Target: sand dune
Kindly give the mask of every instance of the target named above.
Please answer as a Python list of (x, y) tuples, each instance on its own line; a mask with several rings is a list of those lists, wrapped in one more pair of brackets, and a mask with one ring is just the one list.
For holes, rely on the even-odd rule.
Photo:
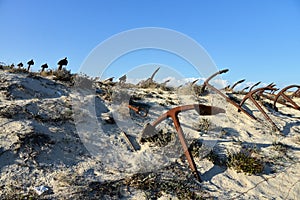
[[(279, 112), (268, 106), (269, 100), (262, 100), (265, 104), (264, 109), (281, 131), (273, 131), (270, 125), (256, 107), (250, 102), (246, 101), (246, 107), (258, 118), (258, 122), (251, 119), (213, 92), (198, 96), (189, 85), (178, 88), (154, 87), (142, 88), (128, 84), (122, 87), (113, 82), (104, 83), (85, 79), (80, 80), (95, 85), (91, 90), (66, 81), (54, 80), (52, 76), (42, 77), (38, 74), (16, 73), (0, 70), (0, 166), (1, 170), (0, 185), (0, 199), (34, 198), (44, 199), (185, 199), (299, 199), (300, 193), (300, 111), (278, 104)], [(180, 145), (172, 120), (164, 120), (158, 127), (162, 137), (146, 141), (142, 144), (139, 140), (146, 124), (152, 122), (163, 113), (176, 106), (200, 103), (221, 107), (227, 112), (209, 116), (201, 116), (194, 110), (179, 113), (179, 119), (189, 146), (195, 148), (193, 152), (196, 165), (201, 176), (202, 182), (198, 182), (191, 172)], [(233, 156), (240, 151), (261, 165), (254, 166), (248, 165), (248, 173), (237, 170), (238, 163)], [(127, 108), (130, 98), (136, 106), (144, 106), (149, 111), (145, 119)], [(38, 186), (45, 186), (48, 190), (39, 195), (34, 189)], [(128, 138), (140, 147), (135, 152), (128, 142)], [(242, 99), (243, 95), (234, 94), (235, 98)], [(300, 105), (300, 99), (293, 99)]]

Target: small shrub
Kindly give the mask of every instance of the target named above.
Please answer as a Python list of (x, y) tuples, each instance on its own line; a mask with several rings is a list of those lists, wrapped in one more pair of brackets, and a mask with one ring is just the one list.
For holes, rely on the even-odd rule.
[(204, 91), (202, 90), (202, 86), (196, 85), (195, 84), (192, 88), (194, 95), (197, 97), (202, 95)]
[(73, 81), (73, 77), (70, 70), (66, 70), (64, 67), (62, 70), (57, 70), (53, 72), (54, 78), (54, 80), (58, 80), (62, 81), (71, 82)]
[(273, 142), (272, 145), (273, 149), (284, 154), (286, 154), (288, 150), (288, 145), (284, 144), (280, 142)]
[(206, 157), (206, 158), (214, 164), (220, 166), (226, 166), (226, 158), (224, 157), (222, 157), (214, 151), (212, 149)]
[(263, 172), (264, 167), (264, 163), (259, 158), (252, 156), (253, 151), (252, 153), (251, 149), (245, 149), (247, 150), (243, 150), (237, 153), (230, 153), (227, 160), (227, 166), (236, 170), (238, 173), (243, 172), (250, 175), (255, 174), (259, 174)]
[(143, 89), (149, 88), (154, 89), (155, 88), (159, 88), (159, 84), (155, 82), (150, 80), (145, 80), (147, 81), (141, 81), (139, 84), (138, 82), (138, 86), (141, 88), (145, 88)]
[(174, 133), (167, 130), (159, 130), (158, 134), (155, 135), (147, 138), (142, 138), (141, 142), (147, 142), (153, 145), (154, 146), (163, 147), (168, 145), (171, 141), (175, 139), (175, 137), (176, 137)]
[(295, 159), (294, 155), (289, 152), (289, 150), (290, 146), (287, 145), (280, 142), (273, 142), (271, 148), (272, 152), (272, 156), (269, 158), (268, 162), (273, 165), (272, 168), (275, 171), (279, 169), (283, 166), (288, 166), (286, 165), (292, 161), (295, 161)]
[(176, 89), (174, 87), (163, 85), (165, 84), (160, 84), (160, 89), (164, 91), (173, 91)]
[(139, 94), (136, 94), (132, 95), (130, 99), (134, 101), (138, 101), (143, 99), (143, 95)]
[(28, 71), (26, 69), (22, 68), (13, 68), (8, 71), (11, 73), (28, 73)]
[(205, 118), (201, 118), (199, 121), (199, 124), (196, 124), (195, 130), (198, 131), (206, 133), (210, 131), (211, 129), (212, 124), (211, 124), (210, 120)]
[(40, 72), (40, 76), (45, 77), (53, 75), (53, 71), (52, 70), (50, 71), (44, 71)]
[(199, 157), (199, 155), (201, 152), (202, 142), (199, 140), (193, 140), (189, 147), (189, 151), (190, 151), (193, 157)]
[(125, 179), (124, 183), (128, 186), (138, 189), (143, 190), (147, 195), (149, 199), (157, 199), (162, 196), (163, 192), (168, 194), (175, 195), (179, 199), (202, 199), (201, 194), (197, 193), (196, 190), (199, 190), (198, 186), (194, 185), (192, 180), (181, 180), (179, 174), (176, 174), (173, 179), (164, 179), (162, 173), (141, 173)]
[(92, 89), (93, 87), (93, 80), (89, 77), (87, 75), (81, 74), (80, 75), (76, 75), (75, 78), (73, 78), (75, 82), (75, 86), (82, 89)]

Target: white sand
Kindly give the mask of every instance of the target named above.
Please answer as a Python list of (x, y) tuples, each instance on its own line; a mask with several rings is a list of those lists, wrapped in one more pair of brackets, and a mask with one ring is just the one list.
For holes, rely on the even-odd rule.
[[(226, 110), (226, 114), (220, 114), (213, 116), (200, 116), (194, 111), (188, 111), (180, 114), (179, 118), (188, 142), (194, 139), (201, 139), (203, 143), (202, 154), (194, 159), (203, 181), (200, 185), (209, 196), (219, 199), (300, 199), (300, 111), (295, 110), (278, 104), (279, 112), (264, 108), (277, 126), (281, 129), (281, 133), (272, 131), (270, 124), (265, 120), (263, 116), (251, 102), (247, 100), (246, 105), (259, 120), (254, 121), (242, 113), (238, 113), (235, 107), (229, 104), (219, 96), (215, 94), (197, 98), (193, 95), (182, 91), (175, 92), (163, 91), (159, 89), (135, 89), (130, 91), (143, 98), (137, 102), (151, 103), (148, 117), (144, 119), (137, 116), (133, 117), (128, 113), (128, 109), (96, 98), (94, 94), (87, 93), (83, 96), (73, 91), (62, 83), (58, 83), (46, 78), (36, 78), (30, 77), (26, 74), (11, 74), (7, 72), (0, 71), (1, 88), (0, 93), (0, 165), (1, 169), (0, 186), (0, 196), (7, 198), (11, 195), (35, 195), (32, 189), (37, 186), (44, 185), (50, 189), (50, 193), (44, 194), (39, 198), (75, 198), (86, 184), (93, 181), (106, 181), (117, 180), (130, 176), (138, 172), (158, 171), (176, 161), (186, 167), (186, 171), (190, 174), (187, 162), (181, 162), (179, 158), (182, 154), (181, 145), (173, 144), (160, 148), (145, 143), (138, 152), (132, 152), (121, 134), (122, 129), (128, 134), (139, 138), (145, 124), (150, 123), (169, 109), (180, 105), (204, 102), (208, 105), (218, 106)], [(255, 148), (259, 157), (266, 163), (263, 173), (256, 175), (248, 175), (238, 172), (231, 168), (215, 165), (205, 157), (211, 150), (221, 158), (228, 156), (228, 152), (237, 152), (243, 147)], [(132, 188), (128, 191), (124, 190), (122, 194), (124, 199), (146, 199), (145, 191)], [(208, 119), (211, 123), (211, 129), (206, 133), (195, 130), (201, 119)], [(165, 120), (159, 127), (166, 131), (175, 131), (171, 120)], [(105, 118), (110, 116), (116, 117), (117, 124), (110, 124), (105, 122)], [(281, 143), (287, 145), (285, 151), (275, 148), (273, 143)], [(176, 198), (176, 196), (162, 192), (162, 199)], [(295, 99), (299, 105), (300, 99)], [(122, 125), (122, 120), (128, 124)], [(90, 144), (85, 146), (81, 142)], [(96, 154), (97, 158), (91, 156)]]

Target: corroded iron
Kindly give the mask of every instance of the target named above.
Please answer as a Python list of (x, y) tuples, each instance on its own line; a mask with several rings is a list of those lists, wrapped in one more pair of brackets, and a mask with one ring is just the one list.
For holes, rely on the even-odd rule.
[(194, 80), (190, 85), (193, 86), (194, 86), (196, 82), (198, 82), (199, 79)]
[(236, 82), (231, 86), (229, 85), (224, 88), (225, 91), (228, 92), (234, 93), (238, 93), (239, 92), (235, 92), (234, 89), (237, 85), (242, 83), (246, 80), (245, 79), (241, 79), (243, 80), (240, 80)]
[(241, 108), (247, 99), (250, 99), (253, 103), (259, 110), (264, 116), (272, 125), (276, 130), (280, 130), (279, 129), (273, 121), (264, 110), (259, 104), (256, 99), (256, 95), (258, 94), (262, 94), (265, 91), (269, 90), (270, 91), (275, 90), (277, 89), (273, 87), (275, 86), (273, 83), (265, 87), (259, 88), (249, 92), (245, 96), (241, 102), (240, 104)]
[(221, 113), (225, 113), (225, 110), (217, 107), (202, 105), (204, 104), (193, 104), (191, 105), (187, 105), (175, 107), (176, 108), (171, 109), (157, 118), (158, 119), (151, 124), (147, 124), (143, 132), (142, 137), (142, 138), (149, 137), (150, 137), (156, 134), (155, 127), (164, 120), (168, 118), (171, 118), (173, 122), (175, 127), (185, 155), (191, 169), (198, 181), (202, 181), (198, 173), (196, 165), (187, 144), (185, 139), (183, 130), (182, 130), (178, 116), (179, 113), (185, 111), (192, 110), (196, 110), (199, 114), (200, 115), (211, 115)]
[(241, 79), (243, 80), (240, 80), (233, 84), (233, 86), (229, 89), (233, 91), (234, 88), (239, 84), (243, 83), (245, 80), (246, 79)]
[(250, 87), (249, 92), (251, 92), (252, 91), (254, 87), (258, 86), (261, 82), (262, 81), (260, 81), (256, 83)]
[(128, 104), (128, 108), (134, 111), (134, 112), (142, 117), (146, 117), (148, 114), (148, 110), (140, 106), (135, 106)]
[(238, 94), (246, 94), (247, 93), (246, 90), (249, 89), (249, 86), (248, 86), (244, 88), (240, 91), (238, 91)]
[(300, 98), (300, 87), (298, 90), (293, 93), (291, 97), (293, 98), (296, 97)]
[(257, 120), (257, 118), (255, 116), (248, 112), (238, 104), (234, 101), (231, 99), (226, 95), (219, 90), (213, 86), (209, 84), (209, 81), (216, 76), (220, 74), (221, 74), (225, 73), (229, 71), (228, 69), (223, 69), (225, 70), (220, 70), (220, 71), (215, 73), (208, 78), (206, 80), (203, 85), (201, 89), (201, 93), (204, 93), (206, 87), (214, 91), (224, 98), (225, 98), (227, 102), (228, 102), (237, 108), (242, 112), (252, 119)]
[[(268, 99), (272, 101), (274, 101), (276, 96), (274, 93), (280, 89), (274, 87), (277, 86), (273, 83), (270, 84), (266, 87), (273, 87), (273, 90), (266, 92), (268, 91), (264, 90), (266, 91), (262, 90), (256, 93), (259, 97), (262, 97)], [(278, 103), (284, 104), (284, 101), (282, 99), (278, 99)]]
[(253, 88), (260, 84), (262, 82), (258, 82), (253, 85), (243, 99), (240, 104), (238, 104), (223, 93), (219, 90), (213, 86), (209, 84), (209, 81), (213, 78), (219, 74), (221, 74), (225, 73), (229, 71), (228, 69), (224, 69), (217, 72), (209, 77), (204, 83), (202, 87), (202, 91), (203, 93), (206, 87), (207, 87), (212, 90), (219, 94), (221, 96), (226, 99), (226, 101), (230, 103), (234, 106), (237, 107), (239, 112), (242, 112), (252, 119), (257, 120), (257, 119), (253, 114), (248, 112), (242, 107), (246, 100), (249, 98), (260, 111), (264, 116), (273, 126), (276, 130), (280, 130), (279, 129), (269, 116), (266, 113), (255, 99), (256, 98), (260, 96), (264, 92), (268, 90), (271, 91), (277, 90), (274, 83), (272, 83), (265, 87), (253, 90)]
[[(287, 94), (285, 94), (286, 91), (292, 88), (298, 88), (299, 91), (300, 87), (299, 85), (291, 85), (289, 86), (288, 86), (282, 89), (276, 96), (274, 100), (274, 104), (273, 105), (275, 109), (277, 109), (276, 104), (278, 102), (292, 108), (297, 109), (295, 110), (300, 110), (300, 106), (295, 103)], [(286, 101), (284, 102), (279, 102), (279, 98), (281, 97)]]
[(160, 69), (160, 67), (158, 67), (152, 74), (148, 79), (140, 81), (138, 84), (138, 86), (143, 87), (149, 87), (149, 85), (155, 84), (154, 79), (155, 76)]

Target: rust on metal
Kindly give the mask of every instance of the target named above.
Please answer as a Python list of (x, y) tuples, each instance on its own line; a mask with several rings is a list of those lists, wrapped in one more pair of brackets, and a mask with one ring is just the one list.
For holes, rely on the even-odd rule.
[(246, 94), (245, 90), (246, 91), (248, 88), (249, 90), (249, 86), (246, 87), (242, 89), (242, 90), (237, 93), (242, 94)]
[[(289, 86), (288, 86), (282, 89), (276, 96), (274, 100), (274, 104), (273, 105), (275, 109), (277, 108), (276, 105), (277, 102), (287, 106), (293, 108), (297, 110), (300, 110), (300, 106), (295, 103), (287, 94), (285, 94), (286, 91), (292, 88), (298, 88), (297, 92), (300, 88), (300, 85), (291, 85)], [(280, 103), (279, 98), (281, 97), (287, 102), (283, 102), (281, 101)]]
[(242, 83), (246, 80), (245, 79), (241, 79), (243, 80), (240, 80), (236, 82), (231, 86), (230, 85), (226, 86), (223, 90), (226, 90), (224, 91), (234, 93), (238, 93), (240, 92), (235, 92), (234, 89), (237, 85)]
[(233, 91), (234, 88), (239, 84), (243, 83), (245, 80), (246, 79), (241, 79), (243, 80), (240, 80), (233, 84), (233, 85), (230, 89)]
[(241, 107), (244, 104), (247, 99), (250, 99), (259, 110), (264, 116), (272, 125), (275, 129), (279, 131), (279, 129), (273, 121), (267, 114), (264, 110), (255, 99), (254, 95), (255, 96), (258, 93), (262, 93), (267, 90), (271, 91), (277, 89), (273, 87), (276, 86), (273, 84), (271, 84), (265, 87), (259, 88), (252, 91), (245, 95), (245, 96), (241, 102), (240, 105)]
[(134, 111), (134, 112), (142, 117), (146, 117), (148, 114), (148, 110), (140, 106), (135, 106), (128, 104), (128, 108)]
[(201, 89), (201, 93), (203, 93), (204, 92), (206, 87), (214, 91), (224, 98), (225, 98), (227, 102), (228, 102), (237, 108), (245, 114), (252, 119), (257, 120), (257, 118), (255, 116), (248, 112), (238, 104), (234, 101), (231, 99), (226, 95), (219, 90), (213, 86), (209, 84), (209, 81), (216, 76), (220, 74), (221, 74), (225, 73), (229, 71), (228, 69), (223, 69), (225, 70), (220, 70), (220, 71), (215, 73), (208, 78), (207, 79), (204, 83)]
[[(274, 87), (277, 86), (273, 83), (270, 84), (266, 87), (273, 87), (273, 90), (269, 91), (270, 92), (264, 91), (263, 90), (257, 93), (258, 96), (268, 99), (272, 101), (274, 101), (276, 97), (276, 95), (274, 93), (280, 89)], [(285, 103), (285, 101), (281, 99), (277, 99), (279, 100), (276, 102), (283, 104)]]
[(158, 119), (151, 124), (147, 124), (142, 135), (142, 137), (147, 137), (145, 136), (153, 135), (155, 130), (155, 127), (164, 120), (168, 118), (171, 118), (173, 122), (183, 149), (183, 150), (188, 162), (191, 169), (198, 181), (202, 181), (198, 173), (196, 165), (192, 156), (188, 148), (184, 134), (179, 121), (178, 114), (181, 112), (191, 110), (195, 110), (201, 115), (211, 115), (221, 113), (225, 113), (225, 110), (221, 108), (211, 106), (207, 106), (202, 104), (193, 104), (191, 105), (187, 105), (175, 107), (176, 108), (171, 109), (157, 118)]
[(190, 85), (192, 86), (195, 85), (196, 81), (197, 83), (199, 79), (194, 80)]
[(203, 93), (206, 87), (207, 87), (212, 90), (219, 94), (221, 96), (226, 99), (226, 101), (230, 103), (234, 106), (237, 107), (239, 112), (242, 112), (252, 119), (257, 120), (257, 118), (251, 113), (247, 111), (242, 107), (246, 100), (250, 99), (259, 110), (264, 116), (272, 125), (276, 130), (280, 130), (279, 129), (273, 121), (266, 113), (255, 99), (255, 97), (259, 97), (257, 96), (264, 94), (262, 93), (268, 90), (270, 91), (277, 90), (274, 83), (272, 83), (265, 87), (253, 90), (253, 88), (260, 84), (262, 82), (258, 82), (253, 85), (243, 99), (240, 104), (238, 104), (223, 93), (219, 90), (213, 86), (209, 84), (209, 81), (213, 78), (219, 74), (225, 73), (229, 71), (228, 69), (224, 69), (217, 72), (210, 76), (204, 83), (202, 87), (202, 91)]
[(149, 79), (151, 80), (152, 83), (154, 78), (154, 77), (160, 69), (160, 67), (158, 67), (153, 73)]
[(300, 87), (298, 90), (293, 93), (291, 97), (293, 98), (294, 97), (298, 97), (299, 99), (300, 95)]
[(160, 67), (158, 67), (152, 74), (148, 79), (140, 81), (138, 84), (138, 85), (142, 87), (146, 87), (147, 85), (147, 87), (152, 84), (155, 84), (154, 78), (157, 73), (160, 69)]
[(258, 86), (261, 82), (262, 81), (260, 81), (256, 83), (250, 87), (249, 92), (251, 92), (252, 91), (254, 87)]
[[(270, 85), (265, 86), (265, 88), (272, 88), (272, 90), (259, 90), (256, 94), (259, 96), (266, 97), (265, 95), (265, 94), (269, 94), (266, 96), (268, 96), (267, 98), (271, 99), (269, 100), (275, 100), (271, 98), (273, 97), (271, 96), (275, 96), (273, 93), (279, 89), (274, 87), (277, 85), (273, 83), (268, 84)], [(262, 88), (264, 88), (263, 86)], [(267, 92), (268, 91), (270, 92)]]

